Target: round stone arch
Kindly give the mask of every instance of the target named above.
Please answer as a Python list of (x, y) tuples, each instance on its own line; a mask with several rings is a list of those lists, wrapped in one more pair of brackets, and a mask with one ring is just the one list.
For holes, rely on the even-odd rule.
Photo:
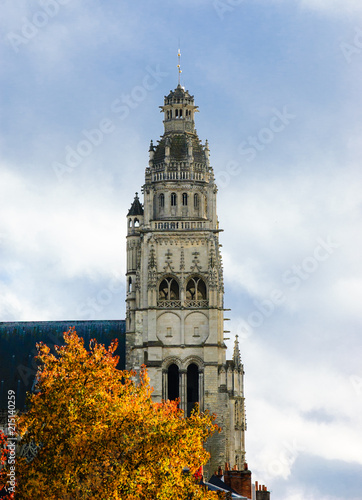
[(176, 356), (170, 356), (166, 358), (165, 358), (162, 364), (162, 368), (163, 370), (167, 370), (170, 365), (175, 364), (177, 365), (180, 370), (183, 368), (183, 364), (180, 358)]
[(189, 355), (191, 356), (187, 356), (182, 362), (182, 368), (187, 370), (187, 367), (192, 363), (196, 364), (198, 367), (200, 371), (204, 369), (204, 362), (201, 357), (193, 355)]

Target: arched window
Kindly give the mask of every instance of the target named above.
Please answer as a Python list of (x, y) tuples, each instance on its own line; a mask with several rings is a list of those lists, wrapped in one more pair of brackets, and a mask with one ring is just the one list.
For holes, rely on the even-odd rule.
[(182, 196), (182, 202), (183, 206), (187, 206), (188, 202), (188, 195), (187, 193), (183, 193)]
[(180, 109), (180, 111), (179, 116), (182, 117), (182, 109)]
[(161, 281), (159, 288), (159, 293), (158, 300), (160, 301), (179, 300), (179, 285), (175, 278), (169, 277), (167, 277)]
[(134, 227), (137, 227), (135, 228), (139, 227), (139, 221), (140, 220), (136, 219), (134, 221)]
[(159, 207), (162, 208), (164, 207), (165, 198), (163, 193), (162, 192), (159, 196)]
[(198, 193), (195, 193), (194, 196), (194, 208), (198, 208), (199, 206), (199, 197)]
[(191, 416), (190, 415), (195, 405), (195, 403), (199, 402), (199, 374), (198, 367), (194, 362), (188, 366), (187, 371), (187, 416)]
[(178, 116), (178, 108), (177, 110), (176, 108), (175, 113), (176, 119)]
[(179, 398), (179, 369), (177, 365), (175, 364), (171, 364), (168, 369), (167, 374), (167, 387), (168, 385), (167, 398), (170, 400), (174, 400), (178, 398)]
[(171, 206), (176, 206), (177, 202), (177, 198), (176, 193), (171, 193)]
[(202, 278), (196, 277), (191, 277), (187, 283), (186, 290), (186, 300), (193, 301), (199, 301), (207, 299), (207, 292), (205, 283)]
[(132, 226), (132, 219), (129, 219), (128, 223), (128, 227), (131, 228)]
[(132, 279), (133, 278), (129, 277), (128, 284), (128, 292), (132, 292)]

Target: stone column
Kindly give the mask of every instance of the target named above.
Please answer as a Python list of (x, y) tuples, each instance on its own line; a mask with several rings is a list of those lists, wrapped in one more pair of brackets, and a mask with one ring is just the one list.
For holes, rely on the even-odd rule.
[(162, 371), (162, 399), (167, 400), (168, 398), (168, 370), (164, 369)]
[(187, 412), (187, 371), (185, 370), (181, 370), (179, 371), (180, 383), (180, 407), (185, 413), (186, 416)]
[(204, 411), (204, 372), (203, 370), (199, 370), (198, 384), (199, 384), (198, 390), (199, 392), (199, 399), (200, 411)]

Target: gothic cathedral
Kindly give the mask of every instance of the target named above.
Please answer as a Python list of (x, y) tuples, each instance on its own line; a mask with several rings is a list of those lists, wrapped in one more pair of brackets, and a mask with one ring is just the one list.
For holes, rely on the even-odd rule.
[(232, 360), (226, 360), (226, 346), (224, 342), (224, 294), (222, 261), (219, 242), (219, 226), (216, 207), (217, 188), (209, 158), (209, 143), (202, 144), (195, 129), (194, 115), (197, 110), (193, 96), (179, 84), (165, 99), (161, 110), (164, 116), (164, 133), (156, 145), (151, 142), (149, 150), (149, 164), (145, 172), (145, 182), (142, 188), (144, 204), (140, 202), (137, 193), (127, 216), (126, 369), (138, 369), (143, 363), (147, 366), (155, 400), (180, 398), (180, 406), (188, 415), (197, 401), (201, 409), (216, 413), (223, 432), (212, 437), (206, 445), (212, 456), (208, 468), (211, 473), (227, 461), (241, 470), (245, 460), (245, 420), (243, 382), (244, 372), (236, 339)]

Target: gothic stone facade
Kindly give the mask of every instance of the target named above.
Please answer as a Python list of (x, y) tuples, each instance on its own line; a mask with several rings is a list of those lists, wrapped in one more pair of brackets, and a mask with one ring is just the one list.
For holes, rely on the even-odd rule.
[(222, 432), (211, 438), (207, 444), (211, 457), (207, 472), (212, 472), (226, 462), (237, 465), (241, 471), (245, 460), (244, 430), (245, 424), (243, 381), (244, 372), (236, 339), (232, 360), (226, 360), (226, 347), (224, 340), (223, 272), (219, 241), (219, 226), (216, 208), (217, 189), (209, 159), (208, 143), (201, 144), (195, 129), (194, 115), (197, 110), (193, 96), (180, 85), (165, 98), (161, 110), (164, 115), (164, 133), (156, 145), (150, 144), (148, 165), (143, 186), (144, 204), (142, 205), (137, 194), (127, 215), (127, 262), (126, 367), (136, 369), (146, 363), (154, 391), (153, 395), (155, 400), (180, 398), (180, 405), (186, 414), (190, 413), (196, 401), (202, 409), (216, 413)]

